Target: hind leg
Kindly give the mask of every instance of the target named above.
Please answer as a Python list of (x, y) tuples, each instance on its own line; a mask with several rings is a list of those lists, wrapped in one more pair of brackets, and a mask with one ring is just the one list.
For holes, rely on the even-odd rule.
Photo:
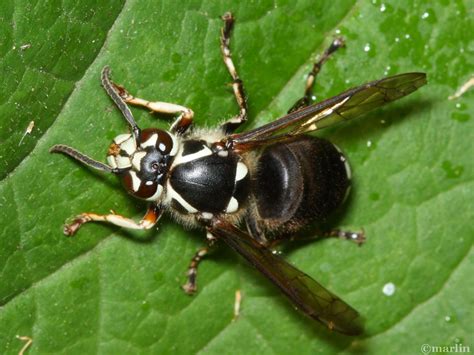
[(331, 44), (324, 52), (318, 61), (314, 63), (312, 70), (308, 74), (305, 89), (304, 96), (297, 101), (290, 109), (288, 113), (295, 111), (303, 107), (308, 106), (312, 103), (313, 99), (313, 91), (315, 80), (323, 65), (330, 57), (336, 50), (344, 46), (344, 40), (341, 38), (336, 38)]

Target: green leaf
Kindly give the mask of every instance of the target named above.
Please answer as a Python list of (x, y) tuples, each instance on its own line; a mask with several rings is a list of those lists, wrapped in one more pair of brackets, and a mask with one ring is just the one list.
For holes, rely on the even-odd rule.
[[(317, 352), (420, 353), (422, 344), (434, 346), (474, 345), (472, 224), (473, 216), (473, 90), (452, 101), (447, 98), (472, 77), (474, 40), (469, 34), (474, 24), (468, 1), (292, 1), (262, 1), (258, 5), (228, 1), (149, 2), (141, 1), (38, 1), (20, 1), (0, 3), (0, 42), (2, 77), (0, 88), (0, 227), (0, 353), (15, 354), (24, 344), (14, 336), (29, 336), (34, 340), (27, 353), (287, 353), (310, 354)], [(330, 332), (299, 314), (263, 277), (222, 246), (200, 266), (198, 295), (189, 298), (180, 289), (190, 257), (206, 241), (202, 231), (189, 231), (164, 217), (157, 232), (133, 233), (102, 224), (90, 224), (81, 229), (76, 238), (65, 238), (62, 233), (63, 220), (83, 211), (106, 213), (110, 210), (138, 219), (146, 206), (126, 195), (114, 177), (95, 173), (62, 156), (47, 153), (55, 143), (66, 143), (98, 159), (102, 159), (112, 138), (127, 130), (124, 120), (99, 85), (99, 72), (106, 63), (113, 69), (113, 78), (141, 97), (186, 105), (194, 110), (196, 126), (212, 126), (236, 113), (238, 109), (227, 83), (231, 80), (223, 65), (219, 48), (220, 15), (231, 10), (237, 19), (231, 45), (237, 67), (249, 97), (251, 128), (279, 117), (303, 94), (304, 78), (317, 54), (321, 53), (338, 33), (346, 38), (348, 48), (338, 51), (318, 75), (316, 92), (320, 100), (367, 81), (406, 71), (427, 71), (429, 84), (414, 94), (358, 120), (321, 132), (345, 151), (353, 167), (354, 183), (351, 200), (338, 218), (339, 226), (356, 229), (364, 227), (368, 240), (362, 248), (337, 240), (326, 240), (286, 250), (285, 257), (359, 310), (366, 319), (366, 334), (356, 339)], [(167, 127), (167, 121), (136, 108), (133, 112), (141, 127)], [(242, 290), (241, 316), (233, 322), (234, 291)], [(389, 297), (381, 291), (387, 283), (395, 284), (395, 293)], [(30, 121), (36, 122), (32, 132), (19, 143)]]

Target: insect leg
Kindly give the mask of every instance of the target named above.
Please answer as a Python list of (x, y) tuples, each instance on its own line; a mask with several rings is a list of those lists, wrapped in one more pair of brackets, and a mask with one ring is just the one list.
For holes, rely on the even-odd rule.
[(318, 61), (313, 64), (312, 70), (308, 74), (305, 89), (304, 96), (295, 103), (290, 109), (288, 113), (295, 111), (303, 107), (308, 106), (312, 103), (313, 99), (313, 91), (315, 80), (323, 65), (336, 50), (344, 46), (344, 40), (341, 38), (336, 38), (331, 44), (324, 52)]
[(271, 244), (270, 242), (265, 236), (263, 232), (258, 223), (257, 219), (253, 215), (249, 215), (245, 220), (248, 233), (259, 243), (265, 246), (267, 246)]
[(197, 290), (196, 280), (197, 276), (198, 266), (204, 256), (206, 256), (210, 251), (215, 241), (215, 239), (209, 232), (207, 236), (208, 243), (207, 247), (200, 248), (195, 254), (191, 260), (190, 264), (188, 268), (187, 275), (188, 278), (186, 284), (182, 285), (182, 289), (188, 294), (194, 294)]
[(145, 215), (140, 222), (136, 222), (126, 217), (116, 214), (99, 215), (94, 213), (83, 213), (75, 217), (74, 218), (71, 223), (67, 223), (64, 227), (64, 234), (68, 236), (73, 236), (82, 225), (89, 222), (104, 222), (113, 224), (122, 227), (132, 229), (144, 230), (152, 228), (158, 221), (162, 213), (162, 206), (153, 204), (149, 206), (149, 207)]
[(228, 12), (223, 15), (222, 19), (224, 22), (224, 26), (221, 30), (221, 36), (220, 40), (221, 46), (221, 51), (224, 63), (226, 66), (232, 78), (232, 86), (235, 98), (239, 106), (239, 114), (233, 117), (220, 126), (227, 135), (233, 133), (239, 126), (247, 120), (248, 107), (247, 106), (247, 101), (242, 82), (237, 73), (235, 66), (233, 62), (229, 44), (230, 44), (230, 36), (234, 23), (234, 19), (231, 13)]
[(196, 281), (198, 266), (202, 259), (209, 251), (209, 247), (203, 247), (198, 250), (193, 257), (188, 268), (187, 275), (188, 279), (186, 283), (182, 285), (182, 289), (188, 294), (192, 294), (196, 292), (197, 288)]
[(187, 107), (176, 104), (158, 101), (149, 101), (141, 98), (135, 97), (128, 92), (123, 86), (111, 82), (111, 84), (125, 103), (148, 108), (152, 112), (174, 115), (178, 113), (178, 117), (172, 125), (170, 129), (172, 133), (183, 134), (189, 127), (192, 123), (194, 115), (193, 111)]
[(346, 231), (348, 230), (333, 229), (323, 234), (323, 237), (327, 238), (332, 237), (349, 240), (354, 242), (360, 246), (366, 241), (364, 229), (360, 232)]

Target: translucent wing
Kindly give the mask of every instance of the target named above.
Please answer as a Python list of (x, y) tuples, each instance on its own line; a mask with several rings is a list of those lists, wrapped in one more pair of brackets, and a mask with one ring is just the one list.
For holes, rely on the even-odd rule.
[(340, 122), (354, 118), (371, 110), (396, 100), (409, 94), (426, 84), (426, 73), (405, 73), (374, 81), (358, 87), (350, 89), (336, 96), (293, 112), (275, 121), (250, 131), (231, 135), (228, 139), (231, 146), (236, 150), (249, 148), (255, 146), (268, 144), (280, 140), (321, 129)]
[(294, 267), (257, 242), (249, 235), (227, 222), (220, 220), (215, 220), (210, 230), (211, 234), (222, 240), (241, 255), (276, 285), (299, 309), (312, 318), (326, 325), (329, 329), (350, 335), (357, 335), (362, 333), (363, 329), (361, 320), (357, 311), (322, 286), (309, 276)]

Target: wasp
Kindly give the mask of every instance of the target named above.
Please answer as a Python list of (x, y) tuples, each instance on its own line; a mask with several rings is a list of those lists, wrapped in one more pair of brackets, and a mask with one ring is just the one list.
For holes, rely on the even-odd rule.
[[(270, 248), (294, 235), (305, 227), (323, 222), (344, 202), (350, 189), (351, 171), (345, 156), (335, 145), (324, 139), (308, 135), (308, 133), (348, 120), (410, 94), (426, 83), (426, 75), (422, 73), (405, 73), (370, 82), (313, 105), (312, 92), (316, 77), (325, 61), (344, 44), (342, 39), (336, 38), (313, 67), (307, 78), (304, 96), (282, 117), (272, 122), (248, 131), (236, 133), (237, 128), (247, 121), (248, 109), (243, 83), (236, 71), (230, 48), (230, 36), (234, 23), (233, 15), (227, 12), (222, 18), (224, 22), (221, 32), (220, 45), (224, 63), (232, 79), (232, 88), (240, 112), (214, 129), (190, 129), (194, 114), (191, 109), (177, 104), (146, 100), (133, 96), (122, 86), (111, 81), (109, 67), (104, 67), (101, 76), (101, 82), (107, 93), (119, 109), (130, 127), (130, 133), (118, 135), (111, 144), (107, 153), (107, 164), (95, 160), (66, 145), (54, 145), (50, 151), (65, 154), (92, 168), (117, 175), (128, 193), (150, 203), (145, 216), (138, 222), (117, 214), (81, 213), (64, 226), (64, 234), (73, 236), (83, 224), (90, 222), (105, 222), (126, 228), (144, 230), (152, 228), (166, 210), (176, 221), (186, 226), (201, 228), (207, 232), (208, 246), (197, 251), (190, 264), (184, 289), (188, 293), (196, 292), (197, 266), (217, 239), (222, 241), (242, 256), (281, 290), (302, 312), (333, 330), (350, 335), (361, 334), (363, 327), (358, 312), (309, 276), (288, 263)], [(168, 131), (155, 128), (139, 129), (128, 105), (145, 107), (153, 112), (178, 116)], [(363, 240), (363, 234), (337, 231), (333, 235), (359, 241)]]

